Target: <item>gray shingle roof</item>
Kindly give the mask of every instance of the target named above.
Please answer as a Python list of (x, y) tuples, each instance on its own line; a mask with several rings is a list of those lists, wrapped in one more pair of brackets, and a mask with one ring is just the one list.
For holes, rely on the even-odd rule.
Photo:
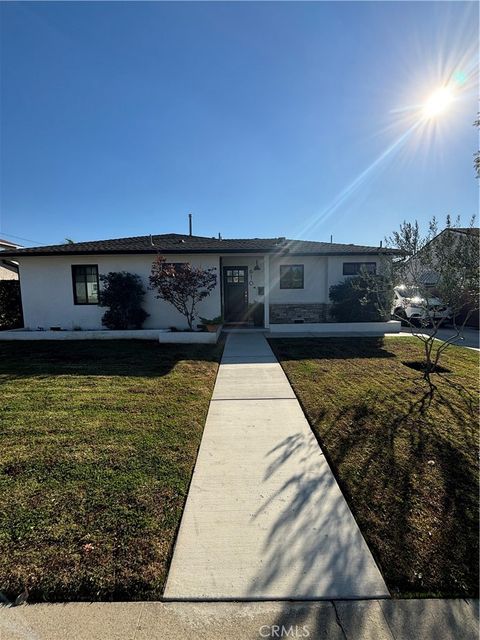
[(143, 236), (84, 242), (27, 248), (2, 252), (2, 256), (16, 256), (20, 257), (25, 255), (38, 256), (58, 255), (121, 254), (136, 254), (140, 253), (153, 254), (160, 253), (164, 254), (183, 253), (193, 254), (198, 253), (220, 254), (233, 253), (275, 253), (297, 255), (338, 255), (361, 254), (397, 253), (395, 250), (349, 244), (344, 244), (298, 240), (290, 240), (283, 238), (222, 239), (176, 234), (162, 234), (164, 235)]
[(467, 235), (478, 236), (476, 237), (480, 236), (480, 230), (478, 227), (458, 228), (453, 227), (449, 230)]

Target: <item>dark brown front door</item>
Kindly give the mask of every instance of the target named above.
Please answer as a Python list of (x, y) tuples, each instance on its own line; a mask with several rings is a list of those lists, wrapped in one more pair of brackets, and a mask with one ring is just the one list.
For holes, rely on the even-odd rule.
[(243, 322), (247, 320), (248, 298), (248, 271), (247, 267), (232, 267), (228, 266), (223, 269), (224, 314), (225, 322)]

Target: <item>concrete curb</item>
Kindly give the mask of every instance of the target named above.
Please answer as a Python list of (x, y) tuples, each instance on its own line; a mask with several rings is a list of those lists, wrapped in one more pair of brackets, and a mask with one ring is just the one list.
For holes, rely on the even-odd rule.
[(181, 640), (259, 640), (263, 638), (308, 638), (316, 640), (476, 640), (478, 636), (478, 600), (431, 600), (376, 600), (307, 602), (222, 603), (182, 603), (142, 602), (39, 604), (0, 608), (0, 639), (5, 640)]

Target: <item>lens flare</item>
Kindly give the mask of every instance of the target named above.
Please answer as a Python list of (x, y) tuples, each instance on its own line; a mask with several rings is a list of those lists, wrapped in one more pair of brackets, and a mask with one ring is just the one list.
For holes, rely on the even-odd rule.
[(430, 118), (436, 117), (446, 112), (451, 105), (454, 99), (454, 94), (451, 87), (445, 86), (437, 89), (428, 99), (424, 105), (423, 110), (425, 117)]
[(443, 42), (439, 39), (436, 53), (432, 54), (431, 48), (424, 47), (419, 34), (412, 31), (411, 37), (402, 49), (405, 58), (400, 61), (399, 73), (392, 74), (392, 84), (388, 83), (376, 95), (391, 95), (388, 101), (381, 102), (380, 106), (390, 104), (391, 108), (382, 112), (372, 101), (373, 110), (371, 133), (372, 140), (378, 138), (381, 142), (372, 146), (376, 150), (376, 154), (347, 179), (344, 184), (308, 216), (302, 218), (291, 237), (299, 239), (311, 239), (319, 228), (330, 234), (332, 230), (339, 229), (346, 218), (354, 216), (366, 216), (359, 204), (377, 200), (378, 196), (372, 186), (382, 174), (393, 169), (401, 179), (401, 166), (415, 162), (420, 170), (429, 170), (450, 158), (450, 143), (467, 118), (474, 120), (478, 95), (478, 37), (477, 33), (478, 11), (474, 3), (463, 3), (461, 9), (451, 9), (455, 14), (455, 21), (446, 18), (442, 28), (448, 36), (448, 41)]

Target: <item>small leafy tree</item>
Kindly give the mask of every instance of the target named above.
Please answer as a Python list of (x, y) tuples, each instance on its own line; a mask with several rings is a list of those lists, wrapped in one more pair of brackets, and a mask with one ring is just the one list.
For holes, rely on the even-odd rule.
[[(388, 316), (385, 310), (391, 302), (392, 292), (381, 276), (372, 275), (366, 279), (366, 274), (350, 278), (341, 283), (331, 286), (329, 294), (332, 302), (331, 314), (338, 322), (364, 322), (385, 320)], [(382, 297), (381, 304), (377, 304), (380, 296)]]
[(102, 317), (102, 324), (110, 329), (127, 329), (131, 328), (140, 329), (149, 314), (141, 306), (145, 294), (145, 290), (140, 278), (138, 275), (123, 271), (121, 272), (110, 272), (106, 275), (101, 275), (100, 279), (103, 285), (99, 293), (99, 302), (100, 306), (109, 308)]
[[(453, 223), (447, 215), (445, 227), (440, 233), (437, 220), (433, 217), (426, 234), (422, 235), (418, 222), (405, 222), (387, 240), (387, 245), (398, 249), (402, 252), (392, 261), (385, 261), (382, 266), (386, 282), (390, 282), (392, 286), (406, 285), (415, 292), (415, 304), (419, 311), (417, 319), (409, 319), (401, 309), (395, 311), (394, 316), (410, 326), (412, 334), (423, 342), (425, 360), (423, 364), (424, 377), (433, 389), (431, 374), (438, 370), (440, 358), (449, 346), (463, 340), (463, 331), (470, 317), (479, 310), (479, 242), (478, 231), (474, 226), (475, 218), (471, 220), (468, 228), (461, 228), (459, 217)], [(377, 304), (381, 305), (382, 287), (367, 277), (366, 285), (377, 297)], [(451, 335), (444, 341), (436, 340), (440, 327), (450, 327)], [(448, 308), (448, 317), (440, 311)]]
[(20, 284), (18, 280), (0, 280), (0, 330), (19, 328), (23, 326), (23, 319), (21, 299)]
[(164, 300), (172, 305), (186, 318), (189, 328), (193, 331), (193, 323), (197, 314), (197, 304), (210, 295), (216, 285), (217, 279), (214, 268), (203, 269), (187, 263), (172, 264), (166, 262), (165, 257), (159, 255), (153, 263), (150, 278), (150, 287), (157, 292), (156, 297)]

